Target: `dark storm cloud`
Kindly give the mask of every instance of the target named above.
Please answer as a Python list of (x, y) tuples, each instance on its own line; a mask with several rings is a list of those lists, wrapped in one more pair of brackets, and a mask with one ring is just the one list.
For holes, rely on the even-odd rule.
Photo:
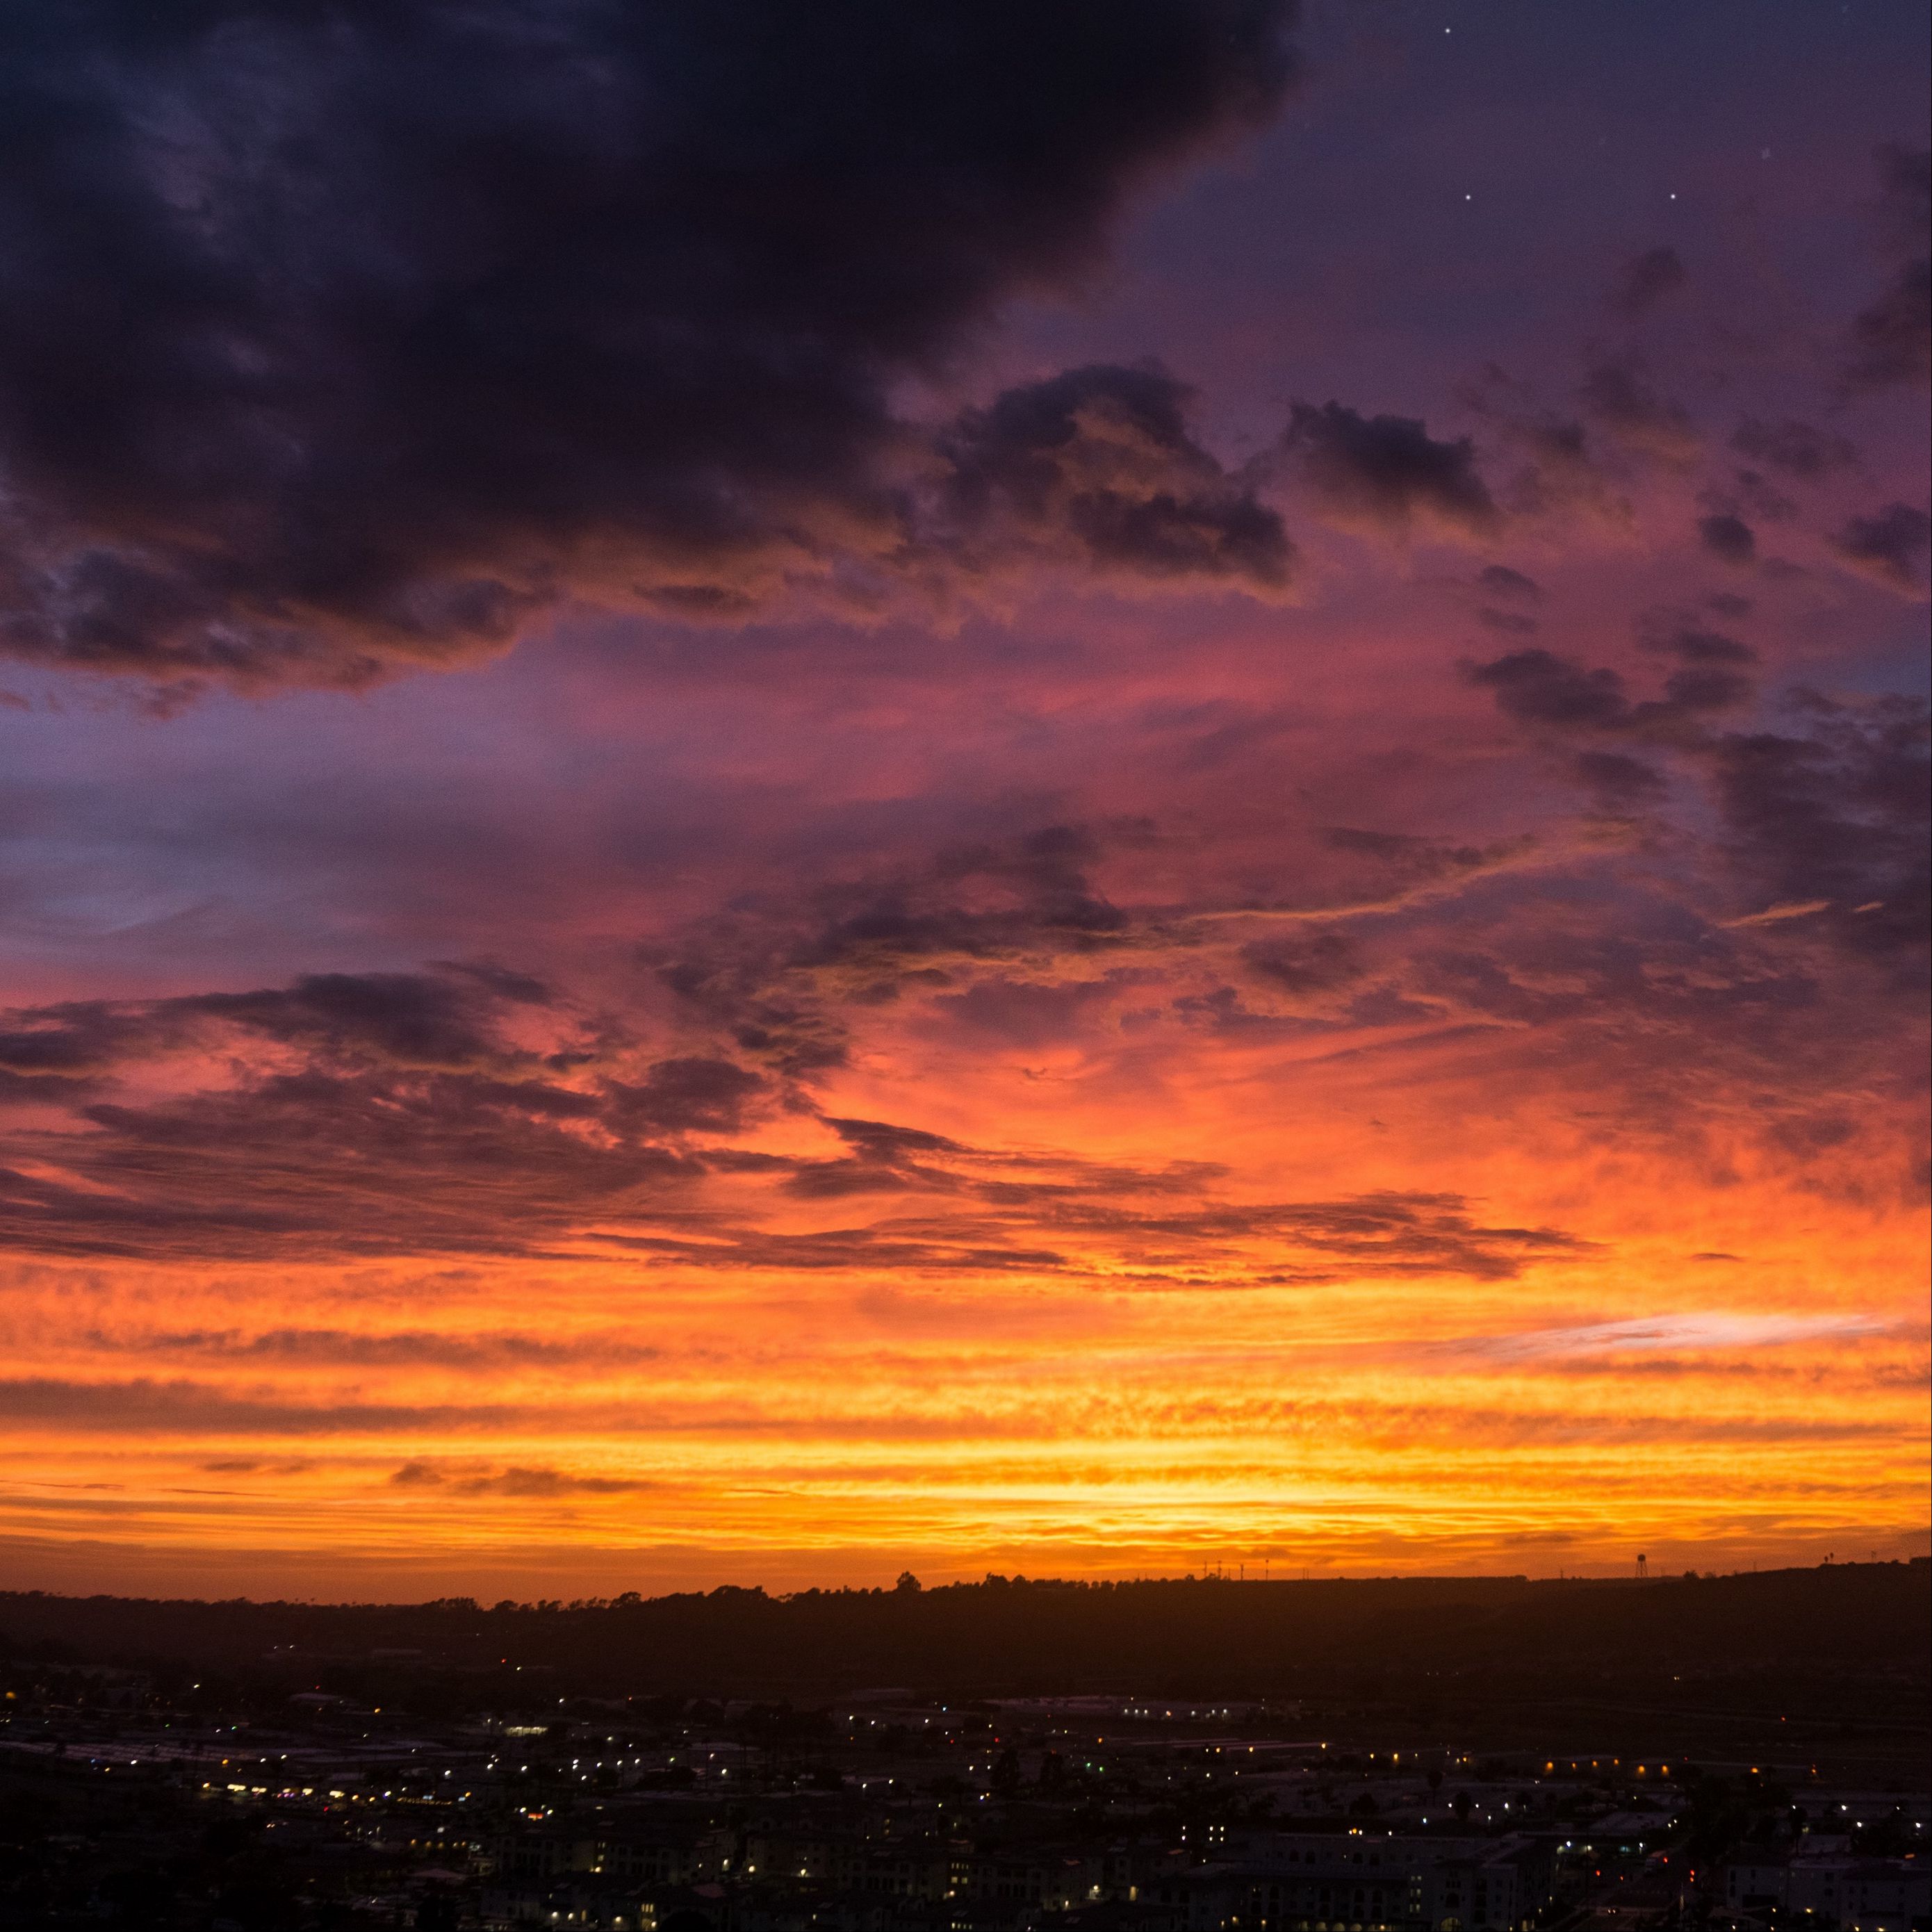
[(1722, 561), (1736, 566), (1748, 565), (1755, 561), (1756, 553), (1756, 536), (1750, 525), (1732, 514), (1715, 514), (1701, 518), (1697, 526), (1700, 542), (1706, 552)]
[(1092, 365), (1006, 392), (986, 410), (968, 411), (939, 445), (947, 471), (941, 490), (940, 526), (952, 532), (950, 548), (970, 566), (1022, 550), (1048, 557), (1067, 556), (1097, 570), (1150, 578), (1227, 578), (1268, 589), (1286, 582), (1292, 553), (1280, 516), (1192, 440), (1185, 416), (1190, 392), (1162, 370)]
[[(1684, 629), (1654, 634), (1647, 642), (1684, 660), (1666, 680), (1662, 698), (1631, 702), (1622, 675), (1607, 668), (1590, 670), (1541, 650), (1524, 650), (1466, 670), (1472, 681), (1492, 691), (1499, 710), (1523, 724), (1558, 736), (1624, 734), (1684, 760), (1683, 766), (1713, 797), (1721, 823), (1727, 893), (1750, 908), (1734, 924), (1768, 927), (1799, 918), (1848, 951), (1868, 956), (1918, 955), (1928, 944), (1932, 874), (1932, 769), (1928, 769), (1928, 711), (1921, 700), (1892, 695), (1849, 704), (1800, 689), (1784, 698), (1791, 729), (1742, 731), (1718, 730), (1719, 716), (1752, 695), (1752, 684), (1736, 666), (1749, 656), (1745, 647), (1719, 634)], [(1649, 804), (1661, 794), (1666, 780), (1652, 764), (1592, 746), (1572, 757), (1571, 770), (1612, 810)]]
[(1852, 518), (1833, 539), (1833, 548), (1843, 560), (1889, 586), (1910, 591), (1918, 588), (1920, 560), (1932, 545), (1932, 519), (1912, 506), (1897, 501), (1870, 516)]
[[(459, 981), (413, 974), (356, 975), (337, 974), (304, 976), (289, 988), (234, 994), (210, 994), (172, 1004), (176, 1011), (222, 1020), (281, 1042), (318, 1044), (339, 1052), (367, 1054), (400, 1066), (463, 1068), (500, 1059), (504, 1052), (490, 1026), (491, 1002)], [(518, 1003), (541, 1003), (524, 994)]]
[(1588, 668), (1545, 650), (1532, 647), (1466, 669), (1470, 681), (1492, 692), (1498, 710), (1520, 722), (1559, 730), (1649, 733), (1667, 738), (1698, 734), (1705, 716), (1738, 705), (1751, 696), (1754, 686), (1749, 679), (1719, 662), (1693, 661), (1666, 678), (1661, 698), (1631, 701), (1623, 675), (1610, 668)]
[(1715, 747), (1713, 774), (1739, 868), (1772, 905), (1814, 906), (1832, 936), (1852, 950), (1867, 954), (1918, 953), (1926, 946), (1932, 879), (1932, 769), (1928, 769), (1928, 715), (1919, 701), (1893, 697), (1855, 706), (1802, 694), (1795, 716), (1799, 730), (1728, 736)]
[(1634, 258), (1624, 266), (1610, 298), (1610, 306), (1616, 314), (1631, 320), (1640, 316), (1658, 302), (1683, 286), (1688, 279), (1686, 267), (1675, 248), (1660, 244)]
[(1588, 670), (1542, 648), (1534, 648), (1507, 655), (1469, 670), (1471, 680), (1492, 691), (1498, 708), (1520, 722), (1564, 728), (1614, 728), (1627, 724), (1630, 710), (1622, 676), (1608, 668)]
[(1885, 217), (1894, 242), (1905, 256), (1884, 292), (1854, 319), (1844, 371), (1846, 380), (1855, 388), (1872, 389), (1901, 386), (1925, 386), (1932, 379), (1932, 152), (1888, 144), (1878, 151)]
[(1687, 664), (1742, 666), (1758, 662), (1758, 652), (1736, 638), (1701, 626), (1667, 620), (1646, 624), (1640, 631), (1640, 641), (1646, 650), (1654, 653), (1675, 657)]
[[(536, 610), (574, 590), (696, 613), (736, 609), (788, 579), (903, 553), (916, 441), (887, 403), (898, 377), (927, 373), (1006, 296), (1089, 264), (1123, 190), (1150, 167), (1271, 111), (1288, 82), (1288, 0), (988, 0), (912, 8), (857, 0), (800, 8), (753, 0), (616, 8), (592, 0), (344, 0), (328, 8), (222, 0), (167, 8), (98, 0), (74, 8), (10, 10), (0, 32), (0, 156), (7, 243), (0, 279), (0, 446), (8, 650), (34, 660), (172, 678), (359, 682), (396, 662), (442, 662), (500, 646)], [(1082, 509), (1078, 542), (1116, 566), (1253, 575), (1279, 532), (1202, 469), (1210, 501), (1125, 492)]]
[(524, 1111), (556, 1118), (592, 1115), (629, 1135), (735, 1132), (766, 1085), (761, 1077), (728, 1060), (698, 1055), (657, 1060), (633, 1078), (604, 1075), (590, 1094), (531, 1075), (574, 1070), (596, 1056), (579, 1050), (545, 1054), (509, 1045), (502, 1022), (520, 1009), (550, 1007), (553, 997), (540, 981), (500, 968), (448, 964), (434, 974), (309, 974), (284, 988), (188, 995), (148, 1002), (76, 1002), (0, 1013), (0, 1071), (76, 1088), (169, 1054), (206, 1049), (239, 1052), (254, 1042), (292, 1051), (306, 1072), (340, 1083), (435, 1072), (475, 1078), (442, 1090), (514, 1096)]
[(548, 996), (538, 982), (455, 967), (440, 974), (305, 975), (286, 988), (190, 995), (148, 1002), (75, 1002), (0, 1015), (0, 1069), (26, 1075), (80, 1077), (188, 1046), (221, 1028), (332, 1058), (377, 1061), (400, 1067), (458, 1069), (504, 1065), (516, 1057), (502, 1042), (496, 1023), (506, 1006), (543, 1004)]
[(1282, 446), (1299, 467), (1317, 502), (1336, 519), (1401, 536), (1418, 518), (1475, 536), (1490, 533), (1500, 524), (1500, 515), (1477, 466), (1474, 444), (1467, 438), (1448, 441), (1431, 439), (1422, 421), (1390, 416), (1365, 416), (1334, 400), (1320, 407), (1295, 403)]

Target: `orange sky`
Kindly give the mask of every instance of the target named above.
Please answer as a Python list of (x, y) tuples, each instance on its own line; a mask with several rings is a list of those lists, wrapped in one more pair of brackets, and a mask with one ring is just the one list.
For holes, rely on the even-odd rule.
[[(50, 166), (47, 232), (100, 233), (140, 311), (111, 358), (55, 266), (0, 370), (0, 1570), (9, 1586), (404, 1598), (1190, 1570), (1627, 1572), (1928, 1549), (1924, 10), (1754, 16), (1748, 46), (1712, 9), (1612, 32), (1575, 10), (1358, 29), (1314, 9), (1300, 90), (1182, 10), (1154, 78), (996, 46), (879, 152), (767, 152), (830, 110), (738, 125), (794, 82), (754, 46), (692, 110), (702, 166), (640, 187), (608, 155), (580, 205), (571, 172), (622, 117), (598, 85), (711, 84), (626, 42), (544, 79), (482, 50), (391, 50), (379, 86), (352, 38), (281, 73), (340, 166), (283, 183), (278, 150), (230, 178), (259, 135), (188, 46), (71, 183)], [(515, 128), (545, 194), (521, 197), (428, 110), (398, 132), (380, 104), (410, 86)], [(1028, 129), (1079, 124), (1090, 170), (1006, 153)], [(1112, 88), (1053, 115), (994, 112), (1002, 88)], [(469, 318), (418, 362), (421, 316)]]
[[(231, 1251), (23, 1260), (11, 1270), (5, 1522), (24, 1580), (49, 1586), (293, 1593), (596, 1594), (730, 1578), (801, 1585), (888, 1574), (1143, 1574), (1227, 1559), (1324, 1571), (1619, 1570), (1641, 1549), (1666, 1565), (1722, 1567), (1924, 1545), (1924, 1223), (1886, 1170), (1885, 1060), (1834, 1073), (1829, 1102), (1870, 1110), (1855, 1155), (1767, 1146), (1762, 1094), (1701, 1093), (1711, 1069), (1690, 1068), (1666, 1119), (1631, 1118), (1672, 1069), (1621, 1069), (1594, 1015), (1570, 1029), (1501, 1028), (1442, 1016), (1312, 1032), (1306, 1012), (1203, 1033), (1175, 1009), (1225, 972), (1238, 921), (1070, 962), (952, 960), (944, 1000), (1020, 986), (1082, 996), (1078, 1036), (991, 1041), (970, 1058), (916, 995), (858, 1010), (846, 1065), (752, 1117), (667, 1136), (682, 1158), (730, 1154), (730, 1167), (628, 1181), (555, 1170), (618, 1144), (603, 1121), (567, 1122), (555, 1146), (467, 1124), (395, 1200), (355, 1143), (277, 1144), (286, 1124), (178, 1154), (155, 1132), (116, 1166), (62, 1162), (57, 1137), (38, 1143), (67, 1239), (124, 1208), (148, 1224), (125, 1245)], [(260, 1092), (236, 1061), (158, 1060), (138, 1076), (158, 1091)], [(554, 1078), (509, 1049), (494, 1077), (556, 1094), (609, 1090), (609, 1062)], [(229, 1036), (219, 1050), (315, 1071), (311, 1051)], [(310, 1224), (307, 1234), (251, 1234), (236, 1195)], [(441, 1256), (399, 1256), (416, 1219), (441, 1216)]]

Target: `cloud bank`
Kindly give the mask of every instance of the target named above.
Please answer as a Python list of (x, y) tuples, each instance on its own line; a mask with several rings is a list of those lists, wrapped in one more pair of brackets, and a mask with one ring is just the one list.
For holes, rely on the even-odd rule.
[[(704, 3), (614, 9), (588, 0), (268, 8), (240, 0), (170, 10), (95, 0), (82, 8), (16, 14), (0, 31), (7, 248), (0, 277), (0, 574), (8, 608), (0, 649), (45, 664), (244, 682), (366, 682), (394, 663), (450, 663), (490, 651), (572, 592), (694, 615), (746, 610), (786, 584), (898, 567), (916, 530), (928, 436), (895, 413), (895, 385), (936, 374), (1004, 300), (1090, 266), (1123, 196), (1150, 170), (1270, 115), (1293, 79), (1288, 0), (1068, 0), (1065, 5)], [(992, 499), (1024, 548), (1034, 520), (1098, 566), (1279, 574), (1280, 540), (1123, 374), (1099, 385), (1114, 401), (1099, 454), (1060, 452), (1065, 490), (1016, 479), (1016, 432), (1036, 473), (1040, 402), (1013, 398), (961, 426), (953, 448), (968, 465), (952, 495), (984, 553)]]

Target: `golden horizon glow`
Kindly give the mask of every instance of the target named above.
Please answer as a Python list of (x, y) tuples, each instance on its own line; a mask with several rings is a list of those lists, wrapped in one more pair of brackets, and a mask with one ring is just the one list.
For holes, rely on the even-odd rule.
[[(1788, 1174), (1672, 1198), (1670, 1152), (1597, 1145), (1552, 1117), (1448, 1135), (1461, 1077), (1417, 1082), (1406, 1125), (1347, 1127), (1358, 1072), (1346, 1058), (1294, 1088), (1291, 1120), (1262, 1115), (1277, 1061), (1240, 1051), (1159, 1110), (1127, 1112), (1096, 1095), (1118, 1073), (1048, 1083), (1010, 1063), (961, 1078), (921, 1124), (955, 1149), (986, 1148), (1015, 1086), (1027, 1091), (1028, 1143), (982, 1155), (930, 1149), (932, 1193), (787, 1202), (726, 1179), (730, 1228), (799, 1244), (842, 1229), (1002, 1243), (1022, 1259), (798, 1270), (752, 1254), (721, 1268), (637, 1247), (690, 1226), (692, 1212), (619, 1214), (551, 1257), (200, 1266), (37, 1262), (18, 1269), (11, 1294), (4, 1533), (20, 1586), (218, 1594), (570, 1596), (739, 1581), (781, 1588), (1007, 1572), (1100, 1577), (1266, 1564), (1280, 1573), (1624, 1573), (1639, 1548), (1661, 1566), (1730, 1568), (1924, 1549), (1924, 1311), (1906, 1287), (1923, 1254), (1923, 1223), (1892, 1206), (1832, 1203)], [(1454, 1231), (1287, 1233), (1240, 1212), (1259, 1202), (1441, 1198)], [(1066, 1195), (943, 1227), (946, 1185), (990, 1162), (1006, 1184), (1053, 1175), (1090, 1208), (1096, 1175), (1131, 1217), (1068, 1216)], [(842, 1144), (818, 1121), (778, 1119), (756, 1142), (798, 1160), (837, 1159)], [(848, 1102), (830, 1082), (824, 1113), (886, 1108), (891, 1076), (876, 1066)], [(1036, 1268), (1022, 1258), (1050, 1221), (1060, 1258)], [(1335, 1131), (1310, 1132), (1308, 1110), (1326, 1106)], [(1415, 1239), (1390, 1268), (1374, 1249)], [(1206, 1235), (1188, 1216), (1228, 1210)]]

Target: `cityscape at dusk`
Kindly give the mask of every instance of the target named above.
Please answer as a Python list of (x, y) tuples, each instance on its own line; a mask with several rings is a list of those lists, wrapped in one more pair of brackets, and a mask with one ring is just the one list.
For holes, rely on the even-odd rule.
[(48, 0), (0, 10), (0, 1932), (1932, 1932), (1932, 10), (1899, 0)]
[(1925, 1759), (1928, 1565), (1923, 1559), (1719, 1577), (1076, 1583), (1010, 1578), (774, 1594), (730, 1586), (654, 1599), (329, 1606), (0, 1597), (0, 1925), (40, 1929), (108, 1924), (238, 1932), (572, 1926), (614, 1932), (1923, 1932), (1932, 1915)]

